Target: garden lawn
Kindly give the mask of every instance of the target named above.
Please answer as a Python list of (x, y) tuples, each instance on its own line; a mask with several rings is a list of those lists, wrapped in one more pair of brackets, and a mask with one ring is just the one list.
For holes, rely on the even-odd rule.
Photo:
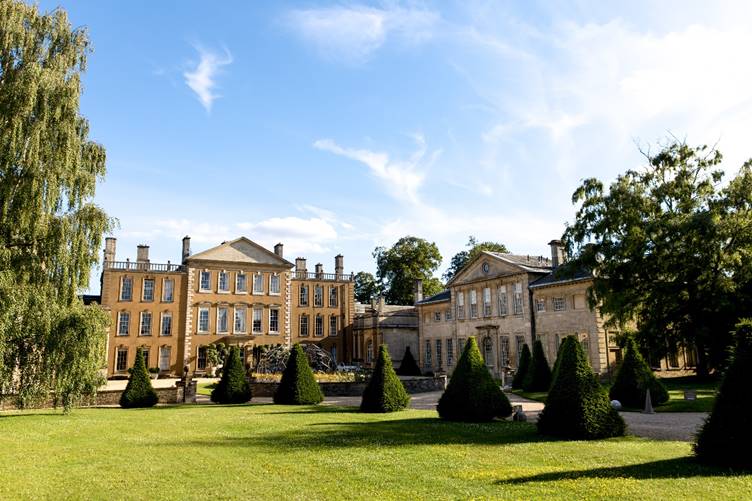
[(547, 441), (536, 434), (533, 424), (510, 422), (483, 424), (448, 423), (437, 419), (435, 412), (413, 410), (384, 415), (362, 414), (348, 408), (262, 405), (189, 405), (125, 410), (117, 408), (80, 409), (67, 416), (47, 411), (0, 414), (0, 499), (38, 498), (196, 499), (235, 498), (272, 499), (369, 499), (542, 498), (581, 499), (585, 498), (684, 499), (745, 498), (752, 492), (752, 474), (732, 475), (730, 471), (699, 466), (689, 458), (690, 444), (681, 442), (656, 442), (632, 437), (591, 442)]

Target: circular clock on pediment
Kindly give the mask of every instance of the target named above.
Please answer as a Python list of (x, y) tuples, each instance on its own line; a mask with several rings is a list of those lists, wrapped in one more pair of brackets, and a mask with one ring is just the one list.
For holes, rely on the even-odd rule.
[(488, 262), (484, 262), (482, 265), (482, 269), (483, 273), (488, 274), (490, 270), (490, 266)]

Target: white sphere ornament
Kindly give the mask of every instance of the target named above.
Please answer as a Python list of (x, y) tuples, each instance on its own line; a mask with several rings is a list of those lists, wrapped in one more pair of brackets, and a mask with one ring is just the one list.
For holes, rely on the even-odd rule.
[(617, 400), (612, 400), (610, 403), (612, 408), (618, 411), (621, 410), (622, 406), (622, 404)]

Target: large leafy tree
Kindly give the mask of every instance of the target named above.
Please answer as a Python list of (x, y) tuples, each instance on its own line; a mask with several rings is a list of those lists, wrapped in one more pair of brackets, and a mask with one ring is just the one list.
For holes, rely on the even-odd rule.
[(505, 245), (501, 243), (488, 241), (484, 242), (478, 242), (474, 236), (470, 236), (466, 245), (470, 249), (458, 252), (451, 259), (449, 268), (444, 272), (443, 279), (448, 282), (450, 280), (481, 252), (486, 251), (505, 253), (509, 252)]
[(380, 289), (375, 277), (370, 273), (361, 271), (354, 276), (355, 300), (361, 303), (369, 303), (374, 297), (378, 296)]
[(377, 278), (384, 292), (386, 301), (391, 304), (412, 304), (414, 300), (414, 290), (415, 280), (419, 279), (423, 280), (423, 292), (425, 296), (433, 295), (443, 290), (443, 284), (433, 274), (441, 263), (442, 257), (436, 244), (423, 239), (411, 236), (407, 236), (400, 239), (391, 248), (377, 247), (373, 253), (377, 266)]
[(694, 148), (673, 139), (656, 154), (646, 153), (647, 165), (642, 169), (629, 171), (617, 178), (607, 190), (598, 179), (586, 179), (574, 193), (572, 202), (579, 205), (574, 223), (566, 229), (565, 238), (570, 255), (577, 254), (572, 265), (593, 269), (594, 279), (589, 298), (592, 305), (599, 305), (611, 323), (623, 324), (636, 321), (639, 331), (638, 340), (652, 357), (661, 357), (678, 345), (697, 349), (699, 374), (706, 374), (709, 369), (723, 365), (731, 339), (729, 334), (735, 322), (750, 306), (750, 260), (752, 253), (752, 163), (747, 162), (727, 185), (721, 184), (723, 173), (718, 168), (722, 158), (720, 151), (704, 146)]
[(84, 29), (72, 29), (64, 11), (59, 9), (49, 14), (40, 14), (37, 7), (20, 1), (0, 1), (0, 358), (0, 396), (14, 395), (22, 406), (45, 397), (50, 389), (62, 392), (59, 397), (67, 408), (83, 394), (92, 391), (92, 381), (104, 359), (102, 348), (106, 337), (107, 315), (82, 312), (78, 293), (88, 285), (90, 267), (96, 263), (103, 233), (111, 229), (112, 222), (100, 208), (91, 203), (97, 183), (105, 174), (105, 149), (88, 138), (89, 124), (79, 113), (80, 80), (89, 50), (89, 40)]

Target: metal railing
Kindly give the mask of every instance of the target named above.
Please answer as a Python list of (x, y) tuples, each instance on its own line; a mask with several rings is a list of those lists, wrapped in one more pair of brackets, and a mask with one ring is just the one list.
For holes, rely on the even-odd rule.
[(333, 281), (338, 281), (349, 282), (354, 281), (354, 274), (346, 274), (306, 272), (300, 271), (294, 271), (292, 274), (292, 278), (296, 280), (304, 280), (308, 279), (312, 280)]
[(177, 264), (167, 263), (134, 262), (133, 262), (128, 260), (126, 261), (104, 261), (104, 270), (142, 271), (145, 272), (181, 272), (186, 270), (185, 266)]

